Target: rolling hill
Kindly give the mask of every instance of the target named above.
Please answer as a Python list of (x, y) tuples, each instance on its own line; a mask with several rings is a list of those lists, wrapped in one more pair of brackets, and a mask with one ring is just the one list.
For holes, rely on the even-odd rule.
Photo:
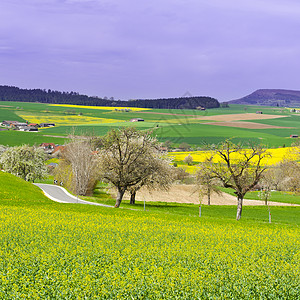
[(277, 89), (260, 89), (246, 96), (239, 99), (229, 101), (228, 103), (236, 104), (251, 105), (277, 106), (284, 107), (300, 107), (300, 91), (291, 90)]

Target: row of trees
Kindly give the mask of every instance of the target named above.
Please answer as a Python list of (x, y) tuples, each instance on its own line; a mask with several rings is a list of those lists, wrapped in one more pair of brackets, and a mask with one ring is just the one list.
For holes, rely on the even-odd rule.
[(188, 97), (174, 98), (152, 99), (142, 99), (126, 101), (124, 100), (118, 100), (116, 101), (112, 98), (108, 99), (107, 97), (102, 98), (96, 97), (91, 97), (86, 95), (82, 95), (76, 92), (63, 92), (50, 90), (34, 89), (23, 89), (12, 86), (0, 86), (0, 101), (34, 102), (64, 104), (72, 104), (94, 106), (109, 106), (130, 107), (153, 108), (176, 109), (195, 109), (200, 106), (207, 108), (216, 108), (220, 106), (220, 103), (214, 98), (204, 96)]
[(174, 168), (170, 164), (171, 162), (167, 155), (162, 153), (160, 149), (160, 145), (156, 138), (152, 137), (149, 131), (139, 131), (134, 128), (124, 128), (122, 129), (113, 129), (105, 136), (101, 138), (85, 137), (83, 138), (71, 136), (70, 141), (65, 148), (61, 162), (56, 170), (56, 176), (59, 181), (63, 181), (73, 192), (79, 195), (84, 195), (93, 190), (98, 179), (111, 183), (117, 190), (117, 195), (115, 207), (119, 207), (127, 190), (131, 195), (131, 204), (135, 203), (136, 192), (144, 186), (150, 189), (168, 189), (173, 181)]
[[(181, 169), (171, 166), (171, 159), (160, 150), (160, 143), (153, 137), (149, 131), (139, 131), (134, 128), (122, 128), (112, 130), (102, 138), (70, 136), (70, 141), (66, 146), (60, 163), (56, 170), (56, 178), (78, 195), (85, 195), (93, 191), (98, 180), (102, 180), (110, 183), (117, 189), (117, 194), (115, 207), (119, 207), (126, 191), (131, 195), (131, 204), (135, 203), (136, 194), (143, 186), (151, 190), (156, 189), (163, 189), (168, 190), (175, 179), (186, 175), (179, 171)], [(240, 145), (234, 144), (230, 141), (225, 141), (218, 147), (209, 152), (207, 159), (204, 163), (200, 164), (196, 177), (201, 196), (207, 195), (209, 205), (212, 192), (219, 192), (219, 186), (233, 189), (237, 197), (237, 211), (236, 220), (240, 219), (242, 214), (243, 200), (246, 193), (260, 184), (265, 192), (261, 194), (267, 195), (269, 190), (284, 188), (293, 191), (299, 191), (300, 166), (295, 161), (286, 161), (267, 169), (264, 161), (271, 155), (260, 146), (253, 145), (245, 149)], [(26, 180), (31, 181), (45, 177), (47, 171), (44, 162), (44, 153), (42, 149), (26, 146), (8, 148), (0, 147), (0, 164), (3, 169)], [(187, 163), (192, 163), (192, 156), (187, 156)]]

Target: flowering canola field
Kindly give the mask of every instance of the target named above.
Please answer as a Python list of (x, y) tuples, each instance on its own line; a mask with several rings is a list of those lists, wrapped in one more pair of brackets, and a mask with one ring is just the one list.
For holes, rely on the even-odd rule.
[(38, 188), (12, 175), (0, 171), (0, 299), (298, 299), (300, 294), (300, 228), (295, 225), (265, 224), (252, 221), (238, 222), (224, 219), (200, 218), (144, 211), (122, 210), (84, 205), (56, 203), (47, 199)]
[(178, 217), (148, 213), (73, 205), (54, 204), (49, 206), (5, 206), (0, 204), (0, 299), (171, 299), (296, 299), (300, 294), (300, 229), (287, 226), (260, 224), (247, 224), (224, 221), (214, 221), (196, 218)]
[[(295, 147), (286, 147), (284, 148), (267, 149), (267, 153), (269, 153), (271, 157), (267, 157), (263, 162), (265, 165), (272, 165), (277, 163), (283, 160), (284, 159), (289, 159), (294, 160), (299, 159), (299, 148), (297, 154), (297, 148)], [(189, 155), (189, 154), (193, 157), (193, 161), (196, 162), (203, 162), (209, 157), (210, 153), (209, 151), (192, 151), (190, 152), (175, 152), (169, 153), (169, 156), (173, 157), (174, 161), (183, 161), (185, 157)], [(232, 157), (237, 159), (238, 157), (233, 155)], [(218, 159), (213, 161), (218, 162)]]
[(38, 123), (36, 124), (45, 123), (55, 123), (56, 126), (73, 126), (82, 125), (99, 124), (112, 123), (121, 122), (125, 122), (122, 120), (111, 119), (105, 118), (99, 118), (86, 116), (70, 115), (60, 116), (62, 115), (53, 115), (49, 114), (41, 115), (36, 115), (28, 113), (20, 113), (19, 116), (23, 118), (25, 120), (27, 120), (32, 123)]

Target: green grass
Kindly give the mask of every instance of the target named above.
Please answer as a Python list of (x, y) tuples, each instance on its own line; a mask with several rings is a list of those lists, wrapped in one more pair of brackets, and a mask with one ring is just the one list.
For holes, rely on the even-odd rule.
[[(29, 113), (34, 115), (45, 114), (64, 116), (72, 111), (76, 114), (80, 113), (84, 116), (102, 118), (115, 119), (116, 123), (89, 124), (77, 126), (77, 124), (66, 126), (57, 126), (53, 128), (42, 130), (34, 136), (20, 135), (10, 132), (0, 132), (1, 143), (9, 145), (19, 145), (23, 143), (36, 144), (43, 142), (53, 142), (63, 144), (62, 140), (54, 137), (45, 137), (42, 135), (67, 136), (75, 126), (77, 131), (102, 136), (107, 133), (110, 129), (122, 126), (135, 126), (141, 130), (153, 128), (155, 136), (162, 142), (169, 140), (173, 142), (175, 146), (185, 142), (195, 147), (201, 147), (205, 144), (217, 144), (231, 137), (234, 142), (248, 143), (250, 141), (256, 143), (261, 143), (269, 147), (290, 146), (295, 140), (288, 138), (292, 134), (300, 134), (299, 116), (290, 113), (288, 109), (269, 107), (234, 105), (230, 105), (230, 108), (226, 108), (210, 109), (205, 111), (191, 110), (182, 110), (154, 109), (146, 111), (148, 113), (138, 112), (124, 112), (83, 108), (73, 108), (53, 106), (47, 104), (35, 103), (7, 102), (2, 101), (0, 105), (9, 105), (9, 108), (0, 106), (0, 119), (10, 119), (24, 121), (22, 118), (18, 117), (17, 113)], [(195, 117), (226, 114), (254, 113), (258, 110), (262, 110), (264, 114), (275, 114), (287, 116), (286, 118), (256, 121), (263, 124), (276, 125), (287, 127), (294, 127), (294, 129), (265, 129), (257, 130), (209, 125), (208, 121), (195, 120)], [(146, 122), (133, 123), (129, 122), (119, 122), (118, 120), (128, 121), (136, 117), (142, 117)], [(176, 114), (179, 116), (169, 115), (171, 114)]]
[(53, 204), (53, 201), (49, 200), (42, 192), (39, 188), (11, 174), (0, 171), (0, 205), (27, 206), (32, 206), (49, 205)]
[[(286, 203), (296, 204), (300, 205), (300, 195), (288, 192), (280, 191), (272, 191), (270, 197), (269, 201), (275, 202)], [(254, 200), (261, 200), (259, 197), (259, 191), (253, 191), (246, 193), (245, 198), (245, 199)], [(227, 188), (219, 188), (223, 191), (231, 195), (236, 196), (233, 189)]]
[[(8, 130), (10, 131), (0, 131), (0, 143), (4, 145), (15, 146), (24, 144), (33, 145), (39, 145), (44, 142), (47, 143), (51, 142), (57, 144), (64, 144), (65, 138), (65, 137), (60, 138), (56, 137), (46, 136), (40, 132), (24, 132), (12, 130)], [(47, 135), (46, 132), (45, 135)]]

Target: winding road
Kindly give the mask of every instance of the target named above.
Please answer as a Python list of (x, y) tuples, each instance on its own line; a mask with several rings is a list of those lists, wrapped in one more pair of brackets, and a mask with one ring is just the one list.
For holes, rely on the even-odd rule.
[(35, 185), (42, 189), (45, 195), (50, 199), (57, 202), (64, 203), (75, 203), (92, 205), (108, 207), (113, 207), (113, 206), (97, 203), (82, 200), (70, 194), (67, 190), (60, 186), (49, 184), (34, 183), (34, 186)]

